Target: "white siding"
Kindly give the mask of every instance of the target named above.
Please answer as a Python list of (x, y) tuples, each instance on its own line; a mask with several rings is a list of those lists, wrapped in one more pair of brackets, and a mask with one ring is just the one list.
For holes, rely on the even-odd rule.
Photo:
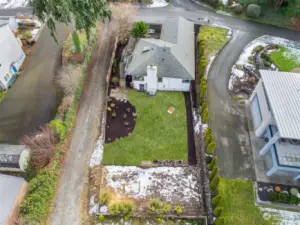
[(4, 77), (7, 74), (9, 74), (9, 80), (11, 77), (15, 72), (12, 69), (10, 64), (15, 63), (14, 65), (18, 71), (22, 64), (25, 58), (25, 55), (21, 47), (18, 43), (17, 40), (8, 25), (3, 25), (5, 26), (0, 27), (0, 53), (1, 51), (0, 58), (0, 81), (2, 88), (8, 88), (8, 81), (5, 80)]
[[(262, 120), (260, 124), (255, 130), (255, 134), (258, 138), (259, 137), (263, 134), (267, 127), (269, 125), (274, 123), (274, 120), (271, 111), (268, 106), (267, 100), (263, 86), (262, 79), (260, 79), (260, 80), (256, 86), (250, 98), (250, 102), (252, 101), (255, 96), (257, 96), (259, 104)], [(252, 117), (255, 117), (259, 115), (253, 115), (253, 110), (252, 113)]]
[[(190, 83), (184, 83), (183, 84), (182, 79), (171, 78), (167, 78), (163, 77), (162, 80), (162, 82), (157, 82), (157, 90), (162, 91), (189, 91), (190, 87)], [(139, 84), (145, 84), (145, 89), (146, 87), (147, 86), (145, 81), (138, 81), (134, 80), (133, 83), (134, 84), (133, 86), (134, 88), (139, 90)], [(145, 76), (145, 80), (147, 80), (146, 78)]]

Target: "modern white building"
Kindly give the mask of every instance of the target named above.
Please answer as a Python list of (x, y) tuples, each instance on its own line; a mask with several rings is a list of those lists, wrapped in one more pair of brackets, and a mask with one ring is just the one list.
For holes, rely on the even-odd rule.
[(132, 79), (133, 87), (141, 91), (145, 91), (153, 95), (157, 90), (168, 91), (189, 91), (191, 81), (195, 79), (195, 43), (194, 24), (181, 17), (175, 17), (165, 20), (163, 23), (160, 39), (146, 38), (139, 39), (131, 56), (125, 67), (126, 81), (129, 77)]
[(278, 171), (286, 171), (295, 179), (300, 178), (300, 73), (292, 73), (272, 71), (260, 70), (261, 78), (252, 94), (250, 98), (251, 112), (256, 137), (264, 138), (266, 142), (262, 149), (258, 152), (262, 158), (267, 154), (271, 156), (272, 162), (266, 175), (271, 176)]
[(9, 21), (0, 21), (0, 77), (0, 90), (4, 90), (12, 86), (12, 85), (16, 79), (16, 74), (19, 70), (25, 58), (25, 54), (22, 49), (20, 45), (14, 35), (9, 25)]

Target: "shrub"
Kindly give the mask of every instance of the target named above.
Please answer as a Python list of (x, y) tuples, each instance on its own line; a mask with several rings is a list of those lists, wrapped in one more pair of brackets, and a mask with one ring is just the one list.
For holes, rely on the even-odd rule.
[(243, 12), (243, 8), (242, 5), (238, 4), (237, 4), (233, 6), (232, 5), (231, 10), (232, 10), (234, 14), (238, 15), (242, 13)]
[(79, 37), (77, 32), (75, 30), (72, 34), (73, 44), (74, 44), (75, 52), (77, 53), (81, 52), (81, 46)]
[(290, 194), (296, 196), (300, 193), (299, 192), (297, 188), (291, 188), (290, 190)]
[(280, 193), (276, 192), (271, 192), (271, 201), (274, 202), (279, 202), (280, 200)]
[(215, 166), (217, 161), (218, 161), (218, 157), (216, 156), (215, 156), (212, 161), (208, 166), (208, 170), (212, 171)]
[(100, 214), (98, 217), (98, 219), (100, 222), (104, 221), (105, 218), (104, 215)]
[(149, 212), (152, 213), (158, 214), (162, 213), (162, 212), (164, 205), (160, 199), (156, 198), (154, 200), (153, 198), (150, 202), (149, 207)]
[(129, 215), (135, 211), (135, 208), (133, 203), (131, 202), (122, 202), (124, 203), (120, 203), (119, 206), (120, 213), (123, 215)]
[(300, 201), (298, 197), (294, 195), (291, 195), (289, 198), (289, 204), (299, 204)]
[(162, 218), (158, 217), (156, 218), (156, 222), (160, 224), (161, 222), (162, 224)]
[(210, 154), (214, 154), (216, 147), (216, 142), (212, 141), (212, 142), (208, 144), (207, 149), (207, 153)]
[(50, 205), (50, 200), (54, 197), (57, 181), (58, 183), (58, 178), (55, 171), (49, 170), (43, 170), (38, 173), (36, 177), (31, 180), (29, 184), (28, 193), (25, 199), (21, 203), (20, 208), (20, 212), (23, 218), (27, 224), (39, 224), (48, 217), (48, 209)]
[(213, 129), (209, 128), (205, 131), (204, 135), (205, 133), (205, 137), (206, 136), (210, 134), (212, 134), (212, 130)]
[(207, 155), (206, 158), (206, 163), (209, 164), (213, 159), (213, 157), (209, 155)]
[(199, 50), (198, 55), (200, 59), (203, 55), (204, 57), (205, 49), (205, 41), (201, 39), (199, 42)]
[(66, 137), (67, 132), (64, 123), (58, 120), (52, 120), (50, 123), (50, 127), (55, 130), (55, 133), (59, 136), (60, 140), (60, 141), (64, 141)]
[(111, 200), (111, 194), (107, 191), (103, 191), (100, 195), (100, 200), (99, 202), (100, 206), (107, 205), (108, 205)]
[(199, 72), (198, 70), (200, 77), (204, 77), (206, 69), (206, 63), (207, 65), (206, 58), (205, 56), (202, 56), (199, 64)]
[(131, 218), (127, 215), (125, 216), (124, 217), (124, 221), (129, 221), (130, 219)]
[(218, 176), (217, 176), (211, 181), (210, 186), (210, 187), (212, 190), (216, 190), (218, 186), (220, 181), (220, 177)]
[(111, 82), (115, 85), (117, 85), (118, 81), (119, 83), (119, 78), (117, 77), (112, 77)]
[(111, 215), (120, 215), (121, 213), (119, 204), (115, 203), (117, 204), (114, 204), (110, 205), (108, 210)]
[(261, 13), (261, 6), (254, 4), (250, 4), (247, 8), (247, 9), (246, 13), (248, 17), (252, 18), (256, 18), (255, 19), (259, 17)]
[(253, 49), (252, 53), (257, 53), (261, 51), (264, 47), (265, 46), (259, 45), (257, 46)]
[(41, 127), (39, 128), (37, 132), (30, 136), (26, 135), (23, 137), (22, 142), (26, 147), (30, 149), (30, 166), (36, 169), (39, 169), (44, 167), (48, 165), (54, 155), (55, 147), (58, 141), (58, 138), (50, 127), (46, 125), (47, 126)]
[(208, 108), (208, 104), (207, 101), (204, 101), (201, 106), (201, 110), (200, 108), (201, 114), (204, 110), (204, 109)]
[(249, 63), (254, 65), (254, 56), (250, 56), (249, 55), (248, 60)]
[(224, 225), (225, 223), (225, 218), (224, 217), (220, 217), (218, 218), (214, 221), (214, 225)]
[(59, 73), (56, 79), (56, 82), (60, 88), (61, 88), (65, 95), (74, 95), (76, 91), (77, 88), (79, 87), (81, 79), (81, 70), (78, 68), (76, 68), (72, 65), (67, 65), (69, 66), (64, 66)]
[(164, 203), (163, 206), (162, 213), (169, 213), (171, 209), (171, 205), (166, 203)]
[(209, 180), (212, 181), (218, 172), (219, 171), (219, 167), (218, 166), (214, 166), (214, 167), (210, 173), (209, 174)]
[(216, 207), (213, 211), (213, 215), (216, 217), (220, 217), (223, 212), (224, 208), (222, 207)]
[(265, 67), (270, 68), (271, 67), (272, 63), (266, 60), (262, 60)]
[(152, 4), (154, 2), (151, 0), (141, 0), (141, 4)]
[(208, 109), (206, 108), (201, 115), (202, 122), (204, 123), (208, 123), (209, 120)]
[(137, 21), (134, 26), (132, 30), (131, 31), (131, 35), (135, 38), (139, 38), (143, 37), (148, 33), (149, 25), (142, 21)]
[(32, 33), (29, 31), (27, 31), (24, 33), (24, 37), (27, 39), (31, 39), (32, 37)]
[(212, 204), (214, 207), (218, 206), (220, 202), (223, 197), (224, 196), (218, 195), (212, 198)]
[(212, 134), (205, 136), (205, 143), (206, 147), (212, 142), (214, 141), (214, 138)]
[(184, 207), (179, 205), (176, 205), (174, 209), (174, 211), (175, 211), (177, 215), (181, 215), (184, 209)]

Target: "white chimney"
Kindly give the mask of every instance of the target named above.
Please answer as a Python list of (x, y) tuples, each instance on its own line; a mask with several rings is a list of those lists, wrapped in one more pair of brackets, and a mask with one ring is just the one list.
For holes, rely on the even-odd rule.
[(147, 88), (147, 92), (151, 95), (155, 95), (155, 94), (157, 91), (157, 66), (155, 66), (152, 64), (147, 66), (147, 74), (146, 78)]

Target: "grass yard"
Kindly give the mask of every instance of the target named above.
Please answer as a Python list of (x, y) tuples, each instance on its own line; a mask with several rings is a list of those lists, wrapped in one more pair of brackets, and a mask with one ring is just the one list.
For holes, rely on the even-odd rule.
[(226, 36), (228, 30), (221, 28), (205, 26), (201, 26), (200, 31), (198, 36), (198, 40), (203, 39), (204, 39), (206, 43), (205, 50), (205, 54), (204, 54), (207, 58), (215, 54), (227, 43), (228, 39)]
[(226, 179), (222, 178), (219, 187), (219, 192), (224, 198), (220, 204), (224, 207), (224, 211), (223, 215), (226, 220), (226, 224), (235, 225), (271, 225), (273, 224), (271, 220), (268, 221), (264, 220), (263, 216), (258, 207), (255, 206), (253, 183), (252, 181)]
[[(156, 159), (161, 160), (187, 160), (188, 147), (187, 142), (187, 132), (185, 104), (183, 94), (179, 92), (159, 92), (154, 96), (150, 97), (143, 93), (135, 91), (129, 91), (128, 96), (129, 102), (136, 107), (137, 115), (136, 125), (132, 135), (122, 139), (117, 140), (104, 146), (103, 164), (128, 165), (137, 165), (141, 163), (141, 161), (151, 161)], [(167, 111), (169, 107), (175, 107), (175, 111), (170, 115)]]
[(299, 57), (300, 51), (297, 51), (293, 52), (286, 48), (282, 47), (280, 47), (279, 50), (275, 51), (271, 53), (271, 57), (275, 64), (276, 64), (280, 71), (290, 72), (291, 71), (295, 68), (299, 68), (300, 66), (300, 55)]

